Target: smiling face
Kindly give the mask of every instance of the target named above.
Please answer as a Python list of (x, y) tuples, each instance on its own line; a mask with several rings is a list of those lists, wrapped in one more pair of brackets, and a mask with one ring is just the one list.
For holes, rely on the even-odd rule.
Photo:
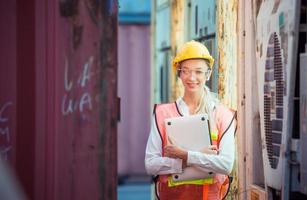
[(179, 74), (179, 76), (182, 81), (183, 84), (186, 92), (193, 92), (191, 93), (200, 92), (204, 87), (204, 85), (207, 79), (209, 70), (208, 64), (202, 59), (189, 59), (191, 60), (186, 60), (181, 63), (179, 69), (178, 68)]

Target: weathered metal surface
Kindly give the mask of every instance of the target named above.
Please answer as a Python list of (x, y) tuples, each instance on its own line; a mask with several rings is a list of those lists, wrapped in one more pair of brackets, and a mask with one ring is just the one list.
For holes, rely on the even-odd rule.
[(262, 153), (260, 127), (259, 105), (257, 85), (257, 73), (255, 51), (256, 53), (255, 42), (255, 8), (253, 5), (253, 1), (239, 1), (238, 22), (238, 64), (237, 68), (238, 72), (238, 123), (238, 128), (237, 139), (238, 143), (237, 147), (238, 151), (237, 157), (238, 167), (237, 171), (239, 175), (238, 177), (238, 185), (237, 198), (243, 200), (250, 199), (256, 195), (259, 196), (259, 199), (264, 199), (265, 193), (264, 176), (262, 160)]
[(17, 1), (16, 14), (17, 12), (16, 29), (16, 53), (17, 57), (16, 59), (17, 69), (16, 74), (17, 94), (16, 98), (17, 102), (16, 109), (16, 170), (19, 178), (22, 183), (29, 198), (34, 198), (35, 190), (34, 184), (35, 170), (35, 138), (36, 134), (35, 125), (35, 114), (36, 110), (35, 105), (35, 83), (36, 85), (35, 76), (35, 49), (34, 45), (35, 35), (35, 14), (34, 16), (35, 1), (31, 0), (26, 3), (21, 1)]
[(117, 94), (117, 80), (118, 72), (117, 47), (118, 23), (117, 19), (118, 13), (118, 8), (117, 1), (113, 0), (109, 0), (107, 1), (101, 1), (101, 8), (102, 16), (100, 25), (102, 29), (100, 33), (99, 53), (100, 73), (100, 84), (99, 91), (101, 91), (100, 99), (100, 114), (99, 119), (101, 120), (99, 126), (99, 137), (100, 151), (98, 155), (99, 163), (99, 172), (100, 184), (97, 189), (101, 192), (100, 199), (117, 199), (117, 192), (116, 188), (117, 184), (117, 123), (119, 119), (119, 104)]
[[(131, 25), (119, 25), (118, 44), (118, 56), (119, 60), (118, 67), (118, 94), (121, 99), (121, 118), (118, 127), (118, 171), (119, 175), (136, 174), (146, 174), (145, 169), (144, 162), (146, 142), (149, 134), (151, 118), (150, 101), (150, 85), (151, 81), (150, 68), (150, 49), (148, 48), (150, 45), (150, 26), (146, 25)], [(142, 56), (140, 56), (140, 52), (142, 52)]]
[(54, 175), (52, 183), (54, 193), (50, 195), (55, 199), (116, 199), (117, 171), (117, 138), (116, 133), (118, 113), (117, 89), (117, 1), (60, 1), (53, 17), (49, 18), (50, 22), (54, 21), (58, 26), (48, 27), (55, 32), (55, 71), (51, 71), (55, 83), (54, 104), (54, 138), (50, 138), (49, 155), (55, 159), (49, 163), (55, 166), (50, 173)]
[[(172, 66), (171, 63), (172, 58), (175, 56), (176, 52), (180, 46), (184, 44), (185, 33), (184, 18), (186, 1), (182, 0), (172, 0), (171, 3), (171, 24), (170, 28), (171, 30), (170, 34), (171, 48), (171, 56), (169, 66), (170, 67)], [(173, 101), (183, 94), (183, 86), (177, 76), (171, 71), (169, 78), (171, 81), (171, 89), (172, 95), (170, 96), (170, 100)]]
[(218, 35), (218, 58), (219, 62), (218, 64), (219, 70), (218, 75), (219, 73), (218, 93), (221, 100), (227, 105), (232, 108), (237, 109), (237, 46), (237, 42), (238, 35), (237, 31), (238, 9), (238, 1), (234, 0), (228, 1), (229, 0), (218, 1), (217, 12), (218, 16), (217, 19), (218, 23), (217, 27)]
[[(217, 58), (218, 62), (216, 65), (218, 69), (218, 94), (221, 101), (229, 107), (237, 111), (237, 88), (238, 52), (238, 7), (239, 5), (237, 0), (223, 0), (219, 2), (218, 0), (216, 13), (217, 17), (217, 32)], [(239, 166), (237, 158), (232, 173), (234, 179), (227, 199), (234, 199), (238, 198), (238, 166)]]
[[(54, 35), (47, 39), (55, 43), (49, 54), (55, 58), (55, 69), (51, 71), (52, 63), (48, 66), (48, 78), (50, 86), (49, 93), (53, 90), (54, 100), (49, 100), (51, 105), (50, 112), (52, 121), (47, 125), (52, 130), (48, 133), (55, 135), (47, 138), (49, 164), (55, 168), (46, 169), (49, 176), (47, 179), (50, 183), (48, 189), (50, 199), (116, 199), (117, 169), (117, 139), (116, 135), (117, 119), (117, 67), (117, 3), (113, 1), (61, 1), (56, 5), (53, 15), (48, 16), (49, 26), (47, 27)], [(53, 22), (57, 26), (52, 26)]]

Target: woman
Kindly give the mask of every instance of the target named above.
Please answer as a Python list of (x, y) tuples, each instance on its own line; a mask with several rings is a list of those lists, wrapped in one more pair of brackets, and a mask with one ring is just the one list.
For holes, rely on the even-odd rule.
[[(156, 188), (158, 195), (161, 200), (198, 200), (202, 199), (215, 200), (224, 198), (228, 190), (229, 180), (228, 176), (232, 170), (234, 159), (234, 134), (235, 130), (234, 117), (232, 112), (220, 103), (211, 94), (205, 83), (210, 77), (214, 60), (204, 45), (195, 41), (190, 41), (185, 44), (173, 60), (173, 67), (184, 86), (184, 95), (173, 103), (156, 105), (154, 111), (154, 115), (150, 134), (148, 140), (146, 149), (145, 164), (147, 172), (153, 175), (158, 175)], [(204, 113), (208, 114), (210, 123), (211, 137), (213, 145), (204, 149), (199, 152), (183, 149), (173, 145), (166, 135), (164, 124), (164, 119), (173, 117), (194, 115), (195, 114)], [(197, 180), (178, 182), (173, 182), (169, 175), (176, 173), (182, 173), (187, 166), (197, 166), (205, 171), (209, 171), (215, 173), (214, 177)]]

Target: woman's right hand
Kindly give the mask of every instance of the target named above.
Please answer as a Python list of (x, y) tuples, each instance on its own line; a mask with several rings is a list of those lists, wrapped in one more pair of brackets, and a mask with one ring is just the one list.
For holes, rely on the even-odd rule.
[(206, 154), (208, 154), (218, 155), (219, 150), (216, 145), (211, 145), (207, 147), (204, 147), (204, 148), (199, 151)]

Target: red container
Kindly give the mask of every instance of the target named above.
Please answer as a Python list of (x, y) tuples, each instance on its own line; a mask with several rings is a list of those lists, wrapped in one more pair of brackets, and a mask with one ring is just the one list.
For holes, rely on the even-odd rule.
[[(116, 199), (117, 164), (116, 151), (116, 131), (118, 115), (117, 78), (117, 1), (74, 1), (68, 0), (54, 1), (50, 0), (40, 1), (31, 0), (27, 1), (18, 0), (7, 3), (1, 3), (1, 25), (9, 27), (1, 35), (2, 45), (1, 49), (0, 90), (0, 146), (1, 154), (11, 160), (24, 189), (30, 199), (54, 199), (61, 200), (74, 199)], [(4, 134), (5, 130), (9, 130), (9, 134)]]

